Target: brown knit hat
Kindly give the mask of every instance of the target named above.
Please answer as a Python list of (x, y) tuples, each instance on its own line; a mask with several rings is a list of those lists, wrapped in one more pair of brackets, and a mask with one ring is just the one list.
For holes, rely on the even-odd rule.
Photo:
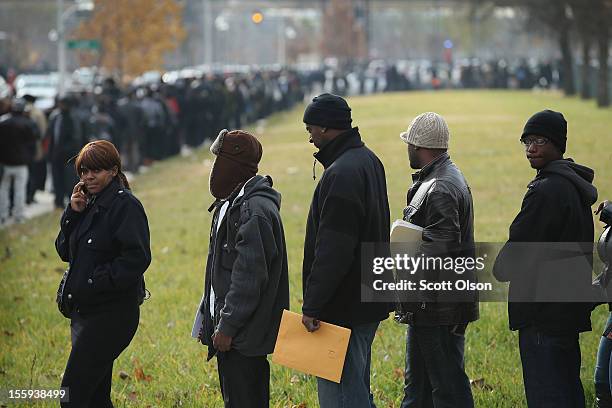
[(225, 128), (219, 134), (213, 143), (210, 148), (211, 153), (217, 156), (211, 172), (209, 185), (211, 194), (215, 197), (220, 199), (224, 199), (230, 196), (235, 189), (257, 174), (258, 168), (258, 164), (261, 159), (263, 151), (262, 146), (255, 136), (243, 130), (237, 130), (229, 131)]

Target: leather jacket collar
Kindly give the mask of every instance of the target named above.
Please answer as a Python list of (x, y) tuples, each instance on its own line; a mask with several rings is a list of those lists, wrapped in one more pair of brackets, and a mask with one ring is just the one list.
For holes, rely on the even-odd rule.
[(450, 157), (447, 151), (441, 155), (433, 160), (417, 172), (412, 174), (413, 182), (422, 181), (426, 179), (429, 175), (435, 172), (435, 169), (439, 168), (445, 164), (445, 163), (450, 162)]

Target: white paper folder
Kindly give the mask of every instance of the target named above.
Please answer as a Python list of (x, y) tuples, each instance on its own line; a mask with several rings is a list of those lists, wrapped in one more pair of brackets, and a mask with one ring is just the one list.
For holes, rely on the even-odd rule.
[(350, 329), (323, 322), (320, 323), (320, 328), (314, 332), (308, 332), (302, 323), (302, 315), (284, 309), (272, 361), (276, 363), (309, 374), (338, 383), (340, 382), (351, 331)]
[(394, 221), (391, 228), (390, 241), (392, 243), (414, 243), (422, 241), (423, 228), (419, 226), (403, 220), (399, 219)]

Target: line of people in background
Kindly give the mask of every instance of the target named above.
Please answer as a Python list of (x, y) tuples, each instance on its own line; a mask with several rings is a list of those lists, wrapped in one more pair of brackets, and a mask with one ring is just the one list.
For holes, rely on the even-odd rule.
[(557, 62), (528, 60), (524, 59), (513, 61), (501, 59), (482, 60), (475, 58), (452, 63), (445, 62), (437, 63), (429, 61), (400, 61), (393, 63), (381, 61), (374, 61), (364, 64), (352, 64), (341, 68), (327, 67), (304, 73), (306, 83), (318, 92), (322, 91), (345, 96), (387, 92), (432, 89), (503, 89), (561, 88), (564, 78), (562, 67)]
[(211, 141), (222, 128), (238, 128), (265, 118), (273, 113), (289, 109), (302, 101), (307, 92), (297, 74), (291, 71), (275, 72), (258, 72), (250, 74), (206, 75), (200, 78), (183, 78), (172, 84), (158, 83), (140, 87), (120, 88), (112, 78), (105, 79), (93, 92), (77, 92), (58, 98), (55, 107), (46, 114), (36, 107), (36, 98), (30, 95), (17, 99), (0, 98), (0, 164), (4, 182), (1, 188), (3, 200), (1, 204), (0, 222), (7, 222), (12, 209), (12, 218), (20, 223), (24, 218), (24, 205), (34, 202), (36, 191), (45, 190), (48, 170), (51, 177), (55, 208), (64, 208), (77, 180), (71, 161), (88, 141), (107, 140), (116, 145), (122, 156), (126, 171), (134, 173), (156, 161), (179, 154), (183, 146), (191, 148)]
[[(195, 147), (213, 139), (221, 128), (238, 128), (264, 118), (275, 112), (289, 109), (310, 95), (322, 92), (344, 95), (453, 87), (466, 88), (514, 88), (527, 89), (537, 86), (545, 88), (559, 86), (564, 76), (556, 63), (523, 60), (512, 63), (502, 60), (483, 61), (472, 59), (455, 64), (408, 61), (392, 63), (381, 61), (350, 65), (342, 68), (326, 67), (302, 71), (287, 69), (225, 74), (204, 74), (177, 78), (171, 83), (161, 82), (121, 89), (112, 78), (105, 79), (92, 91), (77, 91), (58, 99), (53, 109), (43, 113), (36, 106), (36, 97), (28, 94), (23, 97), (25, 103), (12, 104), (9, 98), (0, 98), (0, 115), (21, 116), (1, 124), (7, 129), (0, 145), (8, 146), (0, 156), (0, 166), (11, 166), (16, 159), (27, 167), (27, 173), (22, 169), (14, 173), (8, 167), (5, 186), (10, 202), (18, 201), (13, 211), (2, 209), (0, 223), (6, 222), (11, 213), (16, 221), (23, 221), (23, 196), (27, 205), (35, 201), (35, 192), (45, 190), (48, 170), (51, 176), (55, 207), (63, 208), (76, 179), (68, 163), (88, 141), (107, 140), (113, 142), (121, 152), (126, 171), (136, 173), (142, 166), (180, 153), (182, 146)], [(35, 123), (35, 141), (28, 135), (16, 136), (20, 131), (11, 128), (18, 122), (30, 119)], [(25, 194), (21, 194), (23, 178), (27, 179)]]

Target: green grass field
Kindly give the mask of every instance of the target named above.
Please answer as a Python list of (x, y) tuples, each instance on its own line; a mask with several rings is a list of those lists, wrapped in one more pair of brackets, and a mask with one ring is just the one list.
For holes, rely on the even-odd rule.
[[(569, 124), (568, 156), (595, 169), (600, 198), (612, 198), (612, 111), (595, 109), (591, 104), (549, 93), (483, 92), (452, 92), (391, 94), (350, 98), (354, 120), (364, 139), (385, 164), (392, 218), (399, 218), (411, 180), (405, 145), (398, 138), (415, 115), (432, 109), (447, 118), (451, 132), (451, 157), (461, 167), (474, 193), (477, 241), (505, 241), (508, 227), (517, 212), (529, 181), (534, 176), (518, 140), (524, 123), (531, 114), (546, 107), (564, 112)], [(175, 158), (156, 165), (133, 181), (133, 190), (147, 209), (152, 237), (153, 262), (145, 276), (153, 297), (141, 308), (141, 323), (134, 341), (116, 362), (113, 378), (113, 397), (117, 407), (221, 407), (215, 362), (205, 362), (205, 348), (190, 337), (192, 320), (202, 293), (204, 265), (211, 215), (206, 211), (212, 200), (207, 188), (212, 159), (206, 150), (186, 158)], [(60, 315), (53, 300), (64, 267), (52, 245), (58, 230), (59, 211), (0, 231), (0, 388), (58, 388), (69, 350), (69, 322)], [(265, 154), (259, 172), (271, 175), (283, 197), (281, 212), (287, 237), (292, 310), (301, 311), (301, 265), (306, 216), (316, 182), (312, 178), (313, 149), (301, 122), (302, 106), (293, 111), (272, 117), (267, 123), (261, 136)], [(525, 407), (516, 335), (508, 330), (505, 303), (481, 304), (481, 319), (467, 328), (466, 367), (471, 379), (481, 379), (473, 389), (477, 407)], [(388, 320), (381, 325), (373, 346), (372, 387), (378, 407), (397, 407), (402, 397), (405, 337), (405, 327)], [(317, 407), (315, 379), (282, 367), (272, 366), (271, 405), (279, 407)], [(602, 306), (592, 316), (594, 331), (580, 335), (583, 355), (582, 378), (590, 407), (593, 400), (592, 376), (597, 345), (607, 313)], [(324, 169), (317, 163), (316, 171), (319, 176)], [(596, 234), (602, 232), (600, 222), (596, 223)], [(120, 371), (129, 376), (120, 379)]]

